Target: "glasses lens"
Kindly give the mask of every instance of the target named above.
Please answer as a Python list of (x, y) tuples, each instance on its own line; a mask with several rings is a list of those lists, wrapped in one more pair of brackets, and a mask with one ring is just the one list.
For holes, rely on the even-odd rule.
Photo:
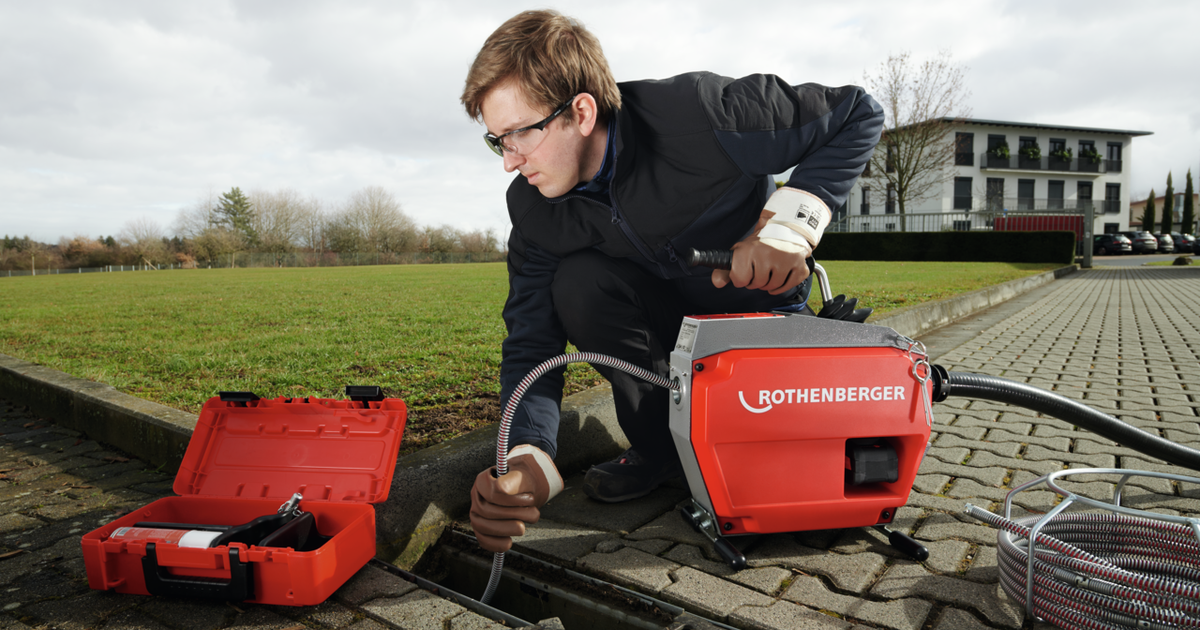
[(517, 155), (525, 155), (537, 148), (544, 136), (546, 130), (533, 128), (519, 130), (504, 137), (502, 141), (506, 149)]
[(484, 137), (485, 142), (490, 149), (497, 155), (503, 157), (503, 152), (500, 143), (497, 138), (489, 134), (485, 134)]

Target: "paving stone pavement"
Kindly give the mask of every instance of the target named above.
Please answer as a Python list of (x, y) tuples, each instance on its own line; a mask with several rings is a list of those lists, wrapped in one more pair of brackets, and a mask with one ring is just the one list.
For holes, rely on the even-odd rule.
[[(994, 403), (953, 399), (936, 406), (933, 439), (907, 506), (898, 511), (895, 524), (929, 546), (931, 558), (920, 564), (896, 552), (874, 530), (815, 531), (742, 540), (749, 567), (736, 572), (721, 563), (704, 539), (689, 528), (673, 510), (688, 494), (680, 484), (626, 505), (602, 506), (582, 497), (579, 474), (568, 477), (566, 491), (543, 509), (543, 517), (517, 545), (518, 550), (641, 592), (730, 627), (768, 630), (800, 628), (896, 629), (1050, 628), (1030, 620), (998, 588), (994, 531), (962, 513), (967, 501), (998, 512), (1009, 488), (1056, 469), (1103, 466), (1184, 472), (1057, 420)], [(0, 630), (35, 628), (263, 629), (496, 628), (500, 625), (371, 565), (365, 568), (323, 605), (298, 608), (117, 595), (88, 589), (78, 537), (136, 507), (172, 493), (170, 476), (4, 401), (0, 391)], [(1189, 446), (1200, 448), (1200, 269), (1131, 269), (1081, 271), (957, 325), (958, 336), (930, 335), (931, 356), (948, 370), (986, 373), (1051, 389)], [(1196, 492), (1174, 497), (1172, 487), (1149, 480), (1127, 490), (1132, 502), (1190, 515), (1200, 511)], [(1045, 510), (1054, 499), (1048, 492), (1033, 492), (1018, 502), (1019, 510)], [(1071, 487), (1090, 496), (1112, 491), (1106, 481), (1079, 478)]]

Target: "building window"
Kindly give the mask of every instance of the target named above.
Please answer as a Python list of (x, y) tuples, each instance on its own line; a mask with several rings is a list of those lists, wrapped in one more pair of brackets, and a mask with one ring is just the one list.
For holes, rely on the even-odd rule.
[(1031, 179), (1018, 179), (1018, 192), (1017, 207), (1021, 210), (1030, 210), (1034, 209), (1034, 197), (1035, 181)]
[(1077, 183), (1077, 207), (1082, 210), (1086, 209), (1093, 202), (1093, 186), (1091, 181), (1081, 181)]
[(885, 172), (894, 172), (895, 170), (894, 163), (893, 146), (889, 143), (886, 148), (886, 155)]
[(1006, 136), (994, 134), (989, 134), (988, 139), (988, 145), (986, 157), (984, 160), (985, 165), (990, 168), (1010, 168), (1011, 150), (1010, 153), (1010, 158), (999, 157), (993, 153), (1001, 146), (1008, 147)]
[(974, 166), (974, 158), (973, 154), (974, 150), (973, 145), (974, 133), (956, 132), (956, 143), (955, 164), (962, 166)]
[(972, 206), (972, 177), (956, 177), (954, 181), (954, 188), (953, 209), (958, 210), (970, 210)]
[(970, 231), (971, 227), (971, 220), (956, 220), (952, 222), (952, 229), (955, 231)]
[(896, 210), (896, 197), (894, 185), (889, 183), (886, 190), (886, 197), (885, 214), (895, 214)]
[(1104, 233), (1109, 234), (1117, 234), (1120, 230), (1120, 223), (1104, 223)]
[(986, 189), (986, 201), (988, 210), (994, 212), (999, 211), (1004, 209), (1004, 178), (987, 178)]
[(1049, 138), (1049, 152), (1047, 160), (1048, 168), (1052, 170), (1066, 171), (1070, 169), (1072, 159), (1066, 155), (1067, 148), (1065, 139), (1057, 138)]
[(861, 187), (862, 193), (862, 198), (860, 208), (860, 214), (865, 215), (870, 215), (870, 187), (865, 185)]
[(892, 232), (896, 231), (896, 224), (894, 223), (890, 223), (886, 224), (885, 229), (888, 232)]
[(1121, 195), (1119, 183), (1107, 183), (1105, 187), (1105, 199), (1103, 213), (1119, 213), (1120, 209), (1120, 203)]
[(1109, 142), (1107, 146), (1106, 167), (1106, 172), (1122, 172), (1122, 152), (1123, 144), (1119, 142)]
[(1047, 209), (1064, 209), (1064, 181), (1060, 180), (1049, 180), (1047, 191)]

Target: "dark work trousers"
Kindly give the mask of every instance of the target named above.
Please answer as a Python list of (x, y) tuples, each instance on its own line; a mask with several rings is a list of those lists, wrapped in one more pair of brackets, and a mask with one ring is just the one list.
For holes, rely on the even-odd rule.
[[(716, 290), (708, 276), (677, 280), (665, 280), (652, 275), (631, 261), (612, 258), (594, 250), (573, 253), (560, 262), (552, 287), (555, 308), (570, 341), (581, 351), (600, 353), (620, 359), (662, 375), (668, 374), (670, 354), (675, 344), (683, 316), (687, 315), (767, 310), (797, 300), (733, 287)], [(611, 383), (618, 422), (632, 447), (645, 457), (656, 460), (678, 457), (669, 432), (669, 391), (619, 370), (598, 365), (594, 368)], [(693, 299), (684, 299), (682, 289), (686, 288)], [(804, 284), (802, 293), (806, 298), (808, 285)]]

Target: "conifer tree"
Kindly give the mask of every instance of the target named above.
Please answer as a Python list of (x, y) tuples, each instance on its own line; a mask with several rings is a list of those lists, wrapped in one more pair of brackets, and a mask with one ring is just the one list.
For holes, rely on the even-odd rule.
[(1172, 175), (1169, 171), (1161, 220), (1159, 232), (1169, 234), (1173, 224), (1174, 218), (1173, 214), (1174, 210), (1174, 191), (1172, 181)]
[(234, 187), (228, 192), (221, 195), (216, 212), (219, 218), (219, 223), (243, 235), (248, 243), (252, 246), (257, 243), (257, 234), (255, 234), (253, 216), (254, 210), (250, 201), (238, 187)]
[(1151, 189), (1142, 219), (1142, 230), (1153, 233), (1156, 218), (1155, 217), (1155, 193), (1153, 189)]
[(1194, 205), (1194, 191), (1192, 175), (1189, 167), (1186, 178), (1185, 191), (1180, 229), (1181, 233), (1193, 234), (1195, 226)]

